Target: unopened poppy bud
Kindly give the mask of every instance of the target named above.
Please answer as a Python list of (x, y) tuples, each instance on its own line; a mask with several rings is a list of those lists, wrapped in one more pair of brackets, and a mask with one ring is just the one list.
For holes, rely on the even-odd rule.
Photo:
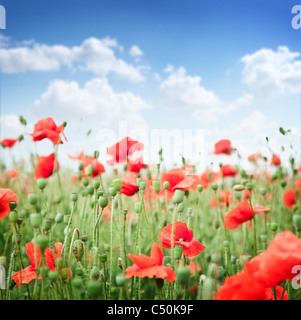
[(122, 183), (121, 179), (113, 179), (113, 183), (112, 181), (114, 189), (118, 192), (120, 191), (122, 187)]
[(103, 208), (107, 207), (108, 203), (108, 198), (105, 196), (100, 196), (99, 200), (98, 201), (100, 207)]
[(51, 228), (52, 220), (48, 218), (45, 218), (43, 221), (43, 228), (45, 231), (49, 231)]
[[(100, 295), (102, 290), (102, 286), (101, 282), (97, 281), (89, 281), (87, 284), (87, 293), (91, 298), (92, 299), (97, 299)], [(112, 290), (111, 291), (112, 293)]]
[(278, 174), (277, 173), (273, 173), (275, 174), (272, 174), (271, 178), (273, 179), (271, 180), (276, 180), (278, 178)]
[(94, 194), (94, 190), (93, 186), (87, 186), (86, 191), (88, 195), (93, 195)]
[(33, 228), (39, 228), (41, 221), (41, 217), (39, 213), (32, 213), (30, 216), (30, 221)]
[(26, 218), (28, 217), (30, 213), (28, 209), (22, 209), (21, 212), (21, 217)]
[(118, 267), (122, 270), (123, 270), (122, 265), (122, 260), (120, 256), (117, 261), (118, 265)]
[(176, 245), (174, 251), (176, 261), (177, 260), (181, 259), (183, 251), (183, 247), (180, 245)]
[(211, 261), (216, 264), (219, 265), (221, 261), (221, 253), (218, 251), (216, 251), (212, 253), (211, 256)]
[(77, 276), (82, 276), (84, 274), (83, 270), (79, 267), (80, 268), (76, 268), (75, 273)]
[(91, 271), (91, 280), (95, 280), (95, 281), (99, 279), (100, 275), (100, 272), (98, 267), (93, 267)]
[(231, 258), (231, 263), (234, 264), (236, 263), (237, 257), (236, 255), (231, 255), (231, 256), (230, 260)]
[(283, 180), (280, 182), (282, 188), (285, 188), (287, 183), (285, 182), (287, 181)]
[(64, 268), (60, 270), (59, 269), (59, 274), (60, 278), (64, 281), (67, 280), (68, 276), (67, 270)]
[(202, 192), (203, 190), (203, 185), (199, 184), (197, 188), (198, 188), (198, 192)]
[(58, 257), (56, 260), (58, 269), (62, 269), (64, 266), (64, 259), (62, 257)]
[(97, 150), (95, 150), (94, 152), (94, 156), (97, 160), (99, 158), (100, 152)]
[(102, 196), (104, 195), (103, 191), (97, 191), (97, 199), (98, 199)]
[(180, 189), (176, 189), (173, 197), (173, 202), (177, 204), (181, 203), (182, 202), (183, 202), (184, 197), (185, 193), (184, 191)]
[(84, 177), (82, 181), (83, 182), (83, 186), (87, 187), (89, 184), (89, 179), (86, 177)]
[(246, 189), (250, 191), (253, 190), (253, 183), (252, 182), (248, 182), (246, 185)]
[(104, 243), (104, 249), (107, 253), (110, 249), (110, 245), (106, 243), (105, 245)]
[(240, 170), (240, 172), (239, 172), (241, 177), (244, 179), (248, 177), (247, 176), (245, 170)]
[(214, 222), (214, 226), (217, 230), (220, 226), (220, 223), (218, 219), (215, 219)]
[(266, 194), (267, 190), (266, 188), (260, 188), (259, 192), (264, 196)]
[(65, 224), (68, 225), (70, 217), (70, 214), (65, 214), (63, 218)]
[(223, 245), (225, 248), (229, 248), (230, 244), (231, 243), (227, 240), (225, 240), (223, 241)]
[(105, 263), (107, 260), (107, 254), (101, 254), (100, 253), (99, 258), (102, 263)]
[(93, 182), (93, 186), (95, 190), (98, 190), (100, 186), (100, 180), (98, 179), (94, 179)]
[(37, 243), (41, 250), (44, 251), (47, 247), (49, 242), (48, 237), (44, 235), (40, 235), (39, 237), (38, 235), (37, 242)]
[(0, 266), (5, 267), (6, 265), (6, 256), (0, 256)]
[(58, 278), (58, 272), (55, 270), (49, 270), (48, 273), (48, 279), (51, 281), (56, 281)]
[(14, 224), (16, 223), (18, 218), (18, 215), (17, 211), (14, 210), (10, 212), (9, 215), (10, 222)]
[(75, 289), (80, 290), (82, 287), (83, 282), (81, 278), (79, 277), (75, 277), (72, 282), (74, 286)]
[(217, 280), (221, 283), (223, 283), (225, 274), (225, 271), (223, 267), (218, 267), (217, 270)]
[(233, 190), (237, 192), (241, 192), (241, 191), (245, 190), (245, 186), (243, 185), (235, 185), (233, 188)]
[(177, 281), (180, 285), (181, 286), (185, 286), (188, 282), (190, 275), (190, 268), (184, 267), (179, 267), (177, 271)]
[(109, 194), (113, 197), (115, 197), (117, 193), (116, 189), (112, 186), (110, 187), (109, 188)]
[(159, 193), (161, 189), (161, 182), (159, 180), (155, 180), (152, 182), (155, 192), (158, 193)]
[(47, 210), (46, 209), (42, 209), (40, 213), (43, 218), (47, 215)]
[(172, 263), (171, 262), (171, 257), (169, 256), (164, 256), (162, 264), (165, 265)]
[(212, 183), (214, 184), (211, 184), (211, 187), (213, 191), (216, 191), (218, 189), (218, 185), (216, 183)]
[(85, 175), (89, 177), (90, 176), (91, 176), (94, 170), (94, 167), (90, 165), (91, 166), (88, 166), (84, 169)]
[(77, 175), (78, 180), (81, 180), (82, 178), (82, 173), (80, 172), (78, 172)]
[(40, 267), (40, 273), (43, 279), (45, 279), (48, 275), (49, 268), (47, 266), (44, 266)]
[(55, 223), (59, 224), (60, 223), (62, 222), (64, 218), (62, 214), (60, 213), (58, 213), (55, 218)]
[(140, 180), (139, 187), (140, 190), (145, 190), (147, 185), (146, 184), (146, 183), (143, 179), (141, 182)]
[(292, 207), (292, 210), (294, 213), (298, 211), (299, 209), (299, 208), (298, 204), (294, 204)]
[(80, 240), (84, 242), (84, 243), (87, 242), (88, 238), (89, 237), (85, 234), (82, 234), (80, 238)]
[(126, 280), (126, 278), (124, 274), (118, 274), (115, 279), (116, 281), (117, 286), (123, 286), (125, 284)]
[(188, 208), (187, 209), (187, 213), (190, 217), (192, 214), (192, 208), (190, 207)]
[(78, 194), (76, 193), (72, 193), (71, 196), (71, 201), (73, 202), (77, 202), (78, 198)]
[(271, 225), (271, 231), (276, 232), (278, 228), (278, 224), (276, 222), (272, 222)]
[(135, 212), (137, 213), (141, 213), (142, 209), (142, 207), (141, 202), (137, 202), (134, 204)]
[(18, 226), (21, 226), (23, 222), (23, 218), (19, 217), (18, 216), (17, 222)]
[(295, 227), (297, 231), (300, 231), (301, 229), (301, 216), (300, 214), (296, 214), (294, 215), (293, 216), (293, 222)]
[(34, 206), (34, 204), (35, 206), (38, 200), (38, 197), (36, 193), (29, 193), (28, 196), (28, 200), (30, 204)]
[(262, 242), (266, 242), (267, 240), (268, 239), (266, 234), (261, 234), (260, 237)]
[(128, 170), (128, 164), (126, 164), (128, 163), (124, 164), (123, 168), (125, 172), (126, 171)]
[(128, 212), (128, 209), (123, 209), (123, 215), (126, 216)]
[(177, 209), (179, 213), (182, 213), (184, 210), (184, 203), (182, 202), (178, 204), (178, 208)]
[(151, 180), (152, 176), (152, 173), (149, 171), (147, 171), (146, 175), (149, 180)]
[(40, 190), (44, 190), (47, 185), (47, 180), (43, 178), (39, 178), (38, 180), (37, 178), (37, 185)]
[(169, 187), (169, 183), (170, 182), (166, 181), (164, 182), (163, 183), (163, 187), (166, 191)]
[(17, 206), (17, 203), (14, 201), (10, 201), (9, 203), (9, 207), (11, 211), (15, 210)]
[(84, 253), (84, 249), (83, 242), (80, 240), (75, 240), (72, 247), (73, 254), (77, 262), (80, 261), (81, 261), (82, 258)]
[(55, 202), (56, 204), (60, 204), (63, 198), (61, 195), (55, 197)]

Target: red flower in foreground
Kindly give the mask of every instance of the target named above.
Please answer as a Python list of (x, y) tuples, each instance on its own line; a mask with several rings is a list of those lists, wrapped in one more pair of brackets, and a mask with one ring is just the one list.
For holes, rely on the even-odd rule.
[(147, 166), (143, 161), (142, 156), (134, 160), (130, 160), (130, 159), (127, 160), (128, 168), (127, 170), (130, 172), (139, 173), (141, 169), (146, 168)]
[(226, 164), (221, 166), (221, 173), (223, 177), (231, 176), (235, 176), (237, 173), (237, 172), (234, 166), (229, 164)]
[[(36, 279), (35, 260), (35, 246), (33, 242), (30, 242), (25, 245), (27, 255), (30, 261), (30, 265), (22, 270), (17, 272), (12, 275), (13, 280), (17, 283), (18, 287), (22, 286), (21, 285), (21, 281), (20, 277), (22, 276), (22, 283), (29, 284), (32, 280)], [(55, 247), (57, 252), (56, 256), (51, 248), (45, 248), (44, 253), (46, 264), (50, 270), (56, 270), (55, 263), (55, 258), (61, 257), (62, 243), (55, 243)], [(37, 265), (39, 266), (41, 262), (42, 253), (39, 247), (37, 245), (36, 249), (37, 253)], [(69, 270), (70, 269), (66, 268), (67, 272), (67, 279), (69, 279)], [(42, 279), (41, 275), (39, 275), (38, 279)], [(21, 276), (20, 274), (21, 271)]]
[(285, 193), (283, 195), (283, 203), (287, 208), (291, 209), (292, 207), (296, 202), (296, 191), (293, 189), (292, 189), (285, 191)]
[(167, 198), (170, 199), (171, 199), (174, 193), (174, 192), (173, 188), (179, 183), (183, 180), (185, 179), (186, 175), (183, 169), (181, 168), (175, 168), (166, 172), (162, 172), (161, 179), (160, 178), (161, 184), (161, 188), (160, 195), (163, 196), (165, 195), (165, 191), (163, 187), (163, 183), (166, 181), (169, 182), (169, 187), (167, 190)]
[(91, 175), (91, 177), (95, 177), (105, 172), (105, 167), (94, 157), (87, 157), (83, 162), (82, 176), (86, 178), (85, 169), (86, 168), (90, 166), (94, 167), (93, 168), (93, 171)]
[(233, 149), (231, 146), (231, 141), (227, 139), (223, 139), (219, 141), (215, 144), (215, 147), (214, 154), (218, 155), (221, 154), (231, 155), (231, 153)]
[[(286, 290), (280, 286), (277, 286), (273, 289), (275, 289), (276, 293), (277, 300), (288, 300), (288, 294)], [(272, 288), (267, 288), (265, 292), (266, 295), (265, 300), (275, 300), (275, 297)], [(284, 294), (283, 292), (284, 290)]]
[(2, 139), (4, 140), (0, 141), (0, 145), (1, 145), (6, 148), (10, 148), (14, 146), (16, 143), (17, 141), (18, 143), (19, 139)]
[(122, 138), (119, 142), (108, 148), (107, 149), (107, 154), (112, 157), (112, 158), (106, 162), (111, 165), (118, 163), (126, 163), (129, 155), (130, 156), (133, 154), (137, 151), (141, 151), (144, 149), (144, 145), (140, 142), (134, 140), (129, 137)]
[(187, 190), (192, 190), (196, 191), (200, 182), (200, 177), (197, 175), (190, 175), (188, 176), (187, 176), (181, 181), (172, 188), (172, 191), (176, 191), (174, 190), (179, 189), (186, 191)]
[(273, 155), (271, 160), (271, 164), (275, 166), (279, 166), (281, 165), (281, 161), (279, 156), (274, 154)]
[(0, 188), (0, 219), (2, 219), (6, 217), (10, 211), (9, 202), (14, 201), (17, 203), (18, 203), (18, 198), (16, 194), (10, 189), (4, 188)]
[(171, 282), (176, 280), (176, 275), (173, 269), (162, 265), (163, 260), (164, 256), (163, 252), (156, 242), (151, 247), (150, 257), (143, 254), (138, 255), (134, 256), (135, 255), (131, 254), (126, 255), (135, 263), (126, 269), (126, 278), (128, 279), (135, 276), (142, 278), (147, 277), (152, 279), (155, 275), (159, 278), (166, 278), (167, 282)]
[[(205, 247), (193, 237), (193, 231), (188, 229), (186, 223), (182, 222), (175, 222), (174, 231), (174, 247), (177, 245), (181, 245), (183, 248), (183, 255), (187, 257), (193, 257), (198, 255), (201, 251), (205, 249)], [(159, 237), (161, 243), (163, 248), (170, 249), (172, 244), (171, 241), (172, 232), (172, 228), (173, 224), (169, 224), (161, 230)]]
[(57, 126), (54, 121), (51, 117), (47, 117), (49, 118), (42, 119), (37, 122), (34, 126), (34, 131), (32, 134), (28, 134), (33, 137), (33, 141), (38, 141), (42, 140), (46, 138), (50, 139), (53, 143), (54, 144), (61, 144), (63, 143), (60, 135), (63, 134), (64, 137), (67, 142), (67, 140), (63, 132), (64, 128), (64, 125)]
[[(55, 165), (55, 154), (53, 153), (47, 156), (40, 156), (38, 165), (35, 167), (34, 172), (34, 178), (37, 179), (42, 178), (46, 178), (50, 177), (53, 173)], [(59, 167), (59, 165), (57, 161), (57, 170)]]
[[(231, 230), (235, 229), (241, 224), (251, 219), (252, 219), (253, 215), (252, 208), (248, 200), (244, 200), (240, 203), (232, 210), (225, 215), (224, 224), (226, 228)], [(266, 207), (262, 206), (255, 206), (257, 207), (253, 207), (254, 213), (257, 214), (263, 211), (270, 211), (270, 209)]]
[(137, 191), (138, 193), (139, 188), (137, 185), (137, 176), (133, 173), (129, 173), (123, 177), (122, 182), (122, 187), (120, 191), (121, 194), (125, 194), (127, 196), (133, 196)]

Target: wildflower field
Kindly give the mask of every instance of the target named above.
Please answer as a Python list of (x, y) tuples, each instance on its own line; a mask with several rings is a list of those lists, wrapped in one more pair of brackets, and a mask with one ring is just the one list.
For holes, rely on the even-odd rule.
[[(300, 195), (301, 189), (301, 168), (298, 160), (291, 156), (287, 167), (282, 164), (281, 156), (268, 151), (269, 156), (258, 153), (250, 154), (247, 160), (252, 164), (252, 170), (246, 170), (240, 164), (234, 165), (219, 162), (220, 155), (226, 155), (230, 158), (239, 152), (228, 139), (218, 136), (212, 150), (220, 170), (214, 171), (209, 168), (199, 173), (196, 166), (183, 158), (182, 165), (164, 171), (161, 163), (150, 164), (143, 161), (144, 144), (129, 137), (125, 137), (111, 146), (107, 146), (108, 163), (104, 164), (97, 150), (92, 154), (68, 155), (77, 164), (78, 170), (73, 173), (59, 164), (60, 145), (72, 138), (64, 134), (67, 122), (58, 126), (52, 118), (41, 119), (34, 126), (34, 132), (27, 132), (26, 121), (21, 115), (19, 120), (25, 129), (25, 134), (16, 139), (5, 139), (1, 141), (1, 153), (9, 157), (10, 150), (25, 142), (34, 145), (47, 138), (54, 145), (48, 157), (31, 153), (28, 163), (22, 160), (14, 162), (14, 168), (7, 168), (1, 156), (0, 187), (0, 300), (300, 300), (301, 242), (300, 236), (301, 226)], [(279, 135), (288, 136), (290, 131), (279, 128)], [(164, 148), (159, 152), (163, 160)], [(137, 151), (141, 156), (133, 159)]]

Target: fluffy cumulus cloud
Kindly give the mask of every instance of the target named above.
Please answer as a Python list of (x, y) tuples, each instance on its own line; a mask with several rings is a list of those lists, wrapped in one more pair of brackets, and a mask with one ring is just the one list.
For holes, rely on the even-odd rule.
[(23, 130), (22, 126), (17, 115), (12, 114), (8, 114), (4, 115), (5, 114), (1, 115), (0, 116), (0, 138), (1, 140), (5, 138), (13, 139), (18, 138), (21, 133), (22, 135)]
[(263, 48), (251, 54), (246, 55), (240, 60), (244, 63), (243, 76), (243, 80), (248, 86), (251, 91), (261, 96), (275, 96), (279, 94), (295, 94), (301, 92), (301, 60), (299, 59), (300, 55), (298, 52), (291, 52), (286, 46), (281, 46), (275, 51)]
[(117, 56), (118, 52), (122, 52), (122, 48), (115, 39), (107, 38), (100, 39), (92, 37), (84, 40), (79, 46), (68, 47), (64, 45), (51, 45), (41, 44), (34, 41), (24, 42), (16, 44), (6, 38), (1, 37), (0, 41), (6, 45), (0, 49), (0, 70), (5, 73), (18, 73), (28, 71), (41, 71), (58, 70), (62, 67), (75, 68), (90, 71), (95, 74), (103, 77), (111, 73), (134, 82), (144, 81), (145, 78), (141, 71), (146, 68), (142, 66), (133, 66)]
[(134, 45), (130, 48), (129, 52), (132, 57), (141, 57), (143, 55), (143, 51), (138, 47), (140, 46)]

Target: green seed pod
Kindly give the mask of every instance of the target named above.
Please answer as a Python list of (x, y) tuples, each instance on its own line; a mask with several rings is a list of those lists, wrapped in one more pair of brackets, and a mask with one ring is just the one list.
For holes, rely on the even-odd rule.
[(77, 175), (78, 180), (80, 181), (82, 178), (82, 172), (78, 172)]
[(217, 230), (220, 226), (220, 223), (218, 219), (215, 219), (214, 222), (214, 226)]
[(98, 201), (100, 197), (104, 195), (103, 192), (104, 191), (97, 191), (97, 199)]
[(98, 201), (100, 207), (103, 208), (107, 207), (108, 203), (108, 198), (105, 196), (100, 196), (99, 200)]
[(190, 275), (190, 268), (184, 267), (179, 267), (177, 271), (177, 282), (181, 285), (179, 286), (183, 286), (187, 285)]
[(101, 153), (97, 150), (95, 150), (94, 153), (94, 158), (98, 159), (100, 154)]
[(94, 179), (93, 182), (93, 186), (95, 190), (98, 190), (100, 186), (100, 180), (98, 179)]
[(187, 213), (190, 217), (192, 214), (192, 208), (190, 207), (188, 208), (187, 209)]
[(246, 189), (250, 191), (253, 190), (253, 183), (252, 182), (248, 182), (246, 185)]
[(242, 254), (240, 257), (240, 261), (243, 267), (248, 261), (249, 261), (251, 256), (247, 254)]
[(227, 240), (225, 240), (223, 241), (223, 245), (225, 248), (229, 248), (230, 244), (231, 243)]
[(71, 196), (71, 201), (75, 203), (76, 201), (77, 203), (78, 198), (78, 194), (76, 193), (72, 193)]
[(141, 213), (142, 209), (142, 207), (141, 202), (137, 202), (134, 204), (135, 212), (137, 213)]
[(84, 274), (82, 269), (80, 268), (76, 268), (75, 273), (77, 276), (82, 276)]
[(110, 186), (109, 189), (109, 194), (113, 197), (115, 197), (117, 193), (116, 189), (112, 186)]
[(211, 184), (211, 186), (212, 190), (216, 191), (218, 189), (218, 185), (215, 183)]
[(124, 274), (118, 274), (115, 279), (117, 286), (123, 286), (125, 284), (126, 280), (126, 278)]
[(120, 191), (122, 187), (122, 183), (121, 179), (113, 179), (113, 183), (112, 181), (114, 189), (118, 192)]
[(224, 281), (225, 271), (223, 267), (218, 267), (217, 270), (217, 280), (221, 283), (225, 282)]
[(37, 178), (37, 185), (40, 190), (44, 190), (47, 185), (47, 180), (43, 178), (39, 178), (38, 180)]
[(89, 185), (89, 179), (86, 177), (84, 177), (82, 181), (83, 182), (83, 186), (86, 187)]
[(63, 197), (60, 195), (55, 197), (55, 202), (56, 204), (60, 204), (62, 200)]
[(267, 190), (266, 188), (260, 188), (259, 191), (263, 196), (266, 194)]
[(163, 263), (161, 264), (166, 265), (171, 263), (171, 257), (169, 256), (164, 256), (163, 261)]
[(231, 255), (231, 264), (235, 264), (237, 259), (237, 256), (235, 255)]
[(30, 216), (30, 221), (33, 228), (39, 228), (41, 221), (41, 215), (38, 213), (32, 213)]
[(266, 242), (267, 240), (268, 239), (266, 234), (262, 234), (261, 233), (260, 238), (262, 242)]
[(38, 200), (38, 197), (36, 193), (29, 193), (28, 196), (28, 200), (30, 204), (34, 206), (34, 204), (35, 206)]
[(80, 240), (75, 240), (73, 243), (72, 249), (73, 253), (74, 256), (77, 262), (81, 261), (82, 258), (84, 254), (84, 246), (82, 241)]
[(21, 212), (21, 217), (26, 218), (28, 217), (30, 213), (28, 209), (22, 209)]
[(280, 183), (282, 188), (285, 188), (287, 184), (285, 180), (282, 180), (281, 183)]
[(9, 219), (12, 224), (15, 224), (16, 223), (18, 218), (18, 214), (17, 211), (14, 210), (10, 212), (9, 215)]
[(48, 273), (48, 279), (51, 281), (56, 281), (58, 278), (58, 272), (55, 270), (49, 270)]
[(176, 245), (174, 250), (175, 258), (176, 260), (180, 260), (182, 256), (183, 251), (183, 247), (180, 245)]
[(199, 184), (197, 188), (198, 188), (198, 192), (200, 192), (200, 194), (203, 190), (203, 185)]
[(161, 184), (160, 180), (154, 180), (152, 183), (154, 189), (156, 193), (159, 193), (161, 189)]
[(52, 221), (50, 218), (45, 218), (43, 221), (43, 228), (45, 231), (49, 231), (51, 229)]
[[(243, 185), (235, 185), (233, 188), (234, 191), (236, 192), (240, 192), (245, 190), (245, 186)], [(240, 197), (240, 194), (239, 195)]]
[(65, 214), (63, 218), (65, 225), (68, 225), (70, 217), (70, 214)]
[(140, 180), (139, 187), (140, 190), (145, 190), (147, 185), (145, 181), (143, 179), (141, 182)]
[(298, 204), (294, 204), (292, 207), (292, 210), (294, 213), (298, 211), (299, 209), (299, 208)]
[(99, 279), (100, 275), (100, 272), (98, 267), (93, 267), (91, 271), (91, 280), (95, 280), (95, 281)]
[(247, 177), (245, 170), (240, 170), (240, 172), (239, 172), (241, 177), (244, 179), (248, 178)]
[(40, 273), (43, 279), (47, 278), (49, 270), (50, 269), (46, 266), (42, 266), (41, 268), (40, 266)]
[(164, 181), (163, 184), (163, 188), (166, 190), (168, 190), (169, 186), (169, 182), (168, 181)]
[(101, 254), (100, 253), (99, 258), (102, 263), (106, 263), (107, 259), (107, 254)]
[(0, 256), (0, 266), (5, 267), (6, 265), (6, 256)]
[(271, 225), (271, 231), (276, 232), (278, 228), (278, 224), (276, 222), (272, 222)]
[(60, 223), (63, 221), (64, 217), (61, 213), (58, 213), (55, 218), (55, 223), (59, 224)]
[(39, 237), (38, 235), (37, 242), (37, 243), (41, 250), (43, 251), (47, 248), (49, 241), (47, 236), (41, 235)]
[(128, 167), (128, 164), (127, 163), (125, 164), (124, 165), (123, 167), (124, 171), (127, 171)]
[(78, 167), (79, 172), (80, 171), (83, 170), (83, 163), (80, 163)]
[(16, 209), (17, 205), (18, 204), (14, 201), (10, 201), (9, 204), (10, 211), (12, 211)]
[(218, 251), (214, 251), (216, 252), (212, 252), (211, 257), (211, 261), (216, 264), (219, 265), (221, 261), (221, 253)]
[(64, 281), (67, 280), (68, 276), (67, 270), (64, 268), (59, 270), (59, 274), (60, 278)]
[(58, 257), (57, 260), (57, 265), (58, 269), (62, 269), (64, 266), (64, 259), (62, 257)]
[(110, 244), (106, 244), (108, 243), (104, 244), (104, 249), (107, 253), (110, 249)]
[(185, 193), (184, 191), (180, 189), (176, 189), (173, 197), (173, 202), (177, 204), (181, 203), (182, 202), (183, 202), (184, 197)]
[(80, 290), (82, 288), (83, 282), (81, 278), (79, 277), (75, 277), (72, 281), (73, 284), (75, 289)]
[(23, 218), (19, 217), (18, 217), (17, 221), (17, 225), (20, 226), (21, 226), (23, 222)]
[(41, 212), (40, 212), (42, 217), (44, 218), (47, 214), (47, 210), (46, 209), (42, 209)]
[(184, 203), (182, 202), (178, 204), (178, 208), (177, 209), (179, 213), (183, 212), (184, 210)]
[(87, 242), (88, 238), (89, 237), (85, 234), (82, 234), (80, 238), (81, 241), (85, 243)]
[(89, 296), (93, 299), (97, 299), (101, 294), (101, 289), (102, 287), (101, 282), (97, 281), (89, 281), (87, 284), (87, 292)]
[(301, 216), (300, 214), (296, 214), (294, 215), (293, 216), (293, 222), (295, 227), (297, 231), (300, 231), (301, 229)]
[(94, 194), (94, 190), (93, 186), (87, 186), (86, 189), (87, 194), (89, 195), (93, 195)]
[(271, 178), (273, 178), (271, 179), (275, 181), (278, 177), (278, 174), (277, 173), (273, 173), (275, 174), (272, 174)]
[(212, 300), (212, 299), (214, 292), (214, 282), (212, 278), (206, 277), (206, 278), (203, 283), (202, 292), (202, 300)]
[(94, 167), (92, 166), (87, 166), (84, 170), (84, 171), (87, 177), (88, 175), (88, 177), (91, 176), (94, 170)]

